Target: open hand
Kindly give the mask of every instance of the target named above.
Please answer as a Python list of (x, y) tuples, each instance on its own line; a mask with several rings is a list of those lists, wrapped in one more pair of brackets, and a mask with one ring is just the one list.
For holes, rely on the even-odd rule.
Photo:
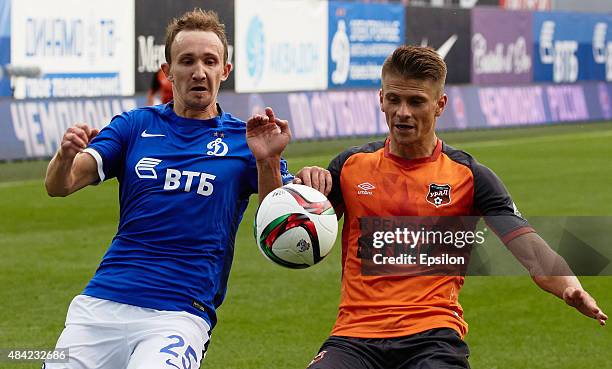
[(586, 316), (590, 317), (599, 321), (600, 325), (604, 326), (608, 318), (606, 314), (598, 307), (596, 302), (585, 290), (574, 287), (567, 287), (563, 294), (563, 299), (568, 305), (572, 306)]
[(257, 160), (263, 160), (277, 156), (280, 156), (282, 152), (290, 141), (291, 137), (291, 133), (288, 125), (288, 121), (277, 119), (271, 107), (265, 108), (265, 115), (255, 114), (247, 121), (247, 131), (246, 136), (248, 145), (251, 151)]

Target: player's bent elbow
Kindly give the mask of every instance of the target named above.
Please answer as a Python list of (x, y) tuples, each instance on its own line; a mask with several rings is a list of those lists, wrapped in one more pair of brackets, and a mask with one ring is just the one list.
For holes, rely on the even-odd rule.
[(70, 191), (67, 187), (54, 186), (47, 178), (45, 181), (45, 187), (47, 194), (51, 197), (65, 197), (72, 193)]
[(69, 195), (70, 193), (67, 191), (59, 191), (48, 189), (47, 190), (47, 194), (51, 197), (65, 197)]

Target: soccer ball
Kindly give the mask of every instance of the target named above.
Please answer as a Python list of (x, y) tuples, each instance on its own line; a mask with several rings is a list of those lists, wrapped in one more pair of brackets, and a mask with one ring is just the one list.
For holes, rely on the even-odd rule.
[(268, 194), (261, 203), (255, 216), (254, 231), (256, 241), (260, 250), (267, 259), (277, 264), (290, 268), (297, 269), (306, 268), (315, 264), (322, 260), (330, 251), (335, 242), (338, 230), (338, 224), (335, 212), (330, 202), (322, 193), (308, 186), (293, 184), (289, 184), (275, 190)]

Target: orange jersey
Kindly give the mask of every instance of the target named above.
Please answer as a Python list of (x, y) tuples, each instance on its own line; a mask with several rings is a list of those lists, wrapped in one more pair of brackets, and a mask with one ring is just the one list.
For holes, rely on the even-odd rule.
[(513, 220), (502, 225), (489, 224), (506, 243), (519, 235), (533, 231), (517, 211), (506, 189), (492, 171), (477, 162), (469, 155), (446, 145), (439, 141), (431, 157), (409, 160), (389, 154), (388, 141), (369, 144), (343, 152), (332, 161), (329, 167), (333, 180), (333, 184), (329, 199), (339, 213), (343, 212), (345, 217), (342, 235), (342, 270), (341, 299), (337, 320), (331, 335), (367, 338), (383, 338), (404, 336), (442, 327), (454, 329), (463, 337), (467, 332), (467, 324), (463, 319), (463, 311), (458, 301), (459, 292), (465, 279), (459, 276), (368, 276), (361, 273), (362, 262), (358, 254), (358, 239), (360, 235), (359, 218), (369, 216), (441, 216), (506, 215)]

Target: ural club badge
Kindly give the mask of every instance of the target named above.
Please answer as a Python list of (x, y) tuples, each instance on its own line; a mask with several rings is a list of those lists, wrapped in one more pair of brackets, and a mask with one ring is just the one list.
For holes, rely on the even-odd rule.
[(438, 185), (440, 184), (429, 184), (429, 191), (426, 197), (426, 201), (435, 206), (436, 208), (447, 205), (451, 203), (451, 186), (448, 184)]

